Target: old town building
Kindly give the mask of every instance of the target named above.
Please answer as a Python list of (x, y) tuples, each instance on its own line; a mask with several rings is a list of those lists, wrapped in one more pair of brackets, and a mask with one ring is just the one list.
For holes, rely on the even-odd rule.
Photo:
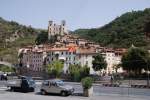
[(57, 35), (61, 35), (68, 34), (66, 27), (66, 23), (63, 19), (60, 25), (58, 25), (52, 21), (49, 21), (48, 28), (48, 38), (50, 39), (52, 36)]

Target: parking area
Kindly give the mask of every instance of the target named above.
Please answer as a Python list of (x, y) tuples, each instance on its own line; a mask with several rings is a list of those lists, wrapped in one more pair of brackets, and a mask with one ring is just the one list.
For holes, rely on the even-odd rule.
[(75, 96), (69, 96), (65, 97), (54, 95), (43, 95), (45, 96), (41, 95), (32, 93), (27, 93), (11, 92), (0, 92), (0, 100), (70, 100), (68, 99), (75, 100), (149, 100), (149, 96), (134, 96), (136, 97), (131, 96), (127, 96), (113, 95), (108, 95), (110, 96), (106, 95), (94, 96), (89, 97)]
[[(100, 84), (94, 84), (93, 87), (93, 96), (96, 96), (109, 95), (107, 96), (112, 95), (127, 96), (133, 96), (131, 97), (140, 96), (149, 96), (150, 98), (150, 89), (143, 89), (137, 88), (121, 87), (105, 87)], [(70, 82), (66, 82), (65, 84), (73, 86), (75, 90), (73, 96), (81, 96), (83, 92), (82, 85), (79, 83)], [(5, 86), (6, 82), (4, 81), (0, 81), (0, 93), (13, 93), (7, 90), (9, 90), (10, 89)], [(36, 85), (35, 92), (30, 92), (26, 94), (40, 94), (41, 83), (43, 82), (39, 81), (36, 81)]]

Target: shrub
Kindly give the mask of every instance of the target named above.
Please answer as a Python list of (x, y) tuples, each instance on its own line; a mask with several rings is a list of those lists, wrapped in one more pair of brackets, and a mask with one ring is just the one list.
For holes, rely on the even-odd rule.
[(80, 82), (81, 78), (81, 76), (79, 72), (80, 71), (76, 71), (75, 73), (74, 71), (73, 81), (78, 82)]
[(82, 79), (82, 85), (84, 89), (88, 89), (92, 87), (93, 79), (90, 77), (86, 77)]
[(52, 74), (56, 77), (54, 78), (59, 78), (62, 72), (63, 67), (63, 63), (61, 61), (57, 60), (55, 61), (51, 62), (53, 63), (48, 64), (47, 68), (47, 72), (50, 74)]
[(85, 77), (89, 76), (90, 72), (90, 68), (88, 66), (84, 66), (80, 68), (80, 73), (81, 79)]
[(69, 73), (72, 81), (80, 82), (82, 78), (89, 76), (89, 72), (90, 68), (86, 66), (80, 67), (82, 66), (75, 64), (77, 65), (70, 65), (69, 68)]

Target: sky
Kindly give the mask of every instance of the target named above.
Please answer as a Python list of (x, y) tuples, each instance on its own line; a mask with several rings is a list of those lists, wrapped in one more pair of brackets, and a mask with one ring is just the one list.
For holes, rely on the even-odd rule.
[(80, 28), (91, 28), (100, 27), (110, 22), (117, 17), (126, 12), (129, 12), (135, 10), (143, 10), (146, 8), (150, 8), (150, 0), (0, 0), (0, 17), (10, 21), (12, 20), (24, 25), (30, 25), (35, 28), (38, 28), (47, 29), (49, 20), (52, 20), (58, 24), (60, 24), (61, 20), (66, 20), (66, 22), (68, 30), (74, 30)]

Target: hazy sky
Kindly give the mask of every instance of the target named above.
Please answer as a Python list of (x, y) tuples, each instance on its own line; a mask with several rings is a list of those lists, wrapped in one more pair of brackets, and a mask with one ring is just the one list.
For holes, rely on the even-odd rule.
[(46, 29), (48, 24), (48, 20), (53, 20), (57, 23), (61, 23), (59, 22), (63, 19), (67, 21), (67, 26), (69, 30), (73, 30), (79, 28), (85, 28), (98, 27), (102, 26), (106, 24), (118, 16), (126, 12), (134, 10), (142, 10), (146, 8), (150, 8), (150, 0), (0, 0), (0, 17), (2, 17), (5, 19), (9, 20), (13, 20), (26, 25), (31, 25), (36, 28), (42, 28)]

